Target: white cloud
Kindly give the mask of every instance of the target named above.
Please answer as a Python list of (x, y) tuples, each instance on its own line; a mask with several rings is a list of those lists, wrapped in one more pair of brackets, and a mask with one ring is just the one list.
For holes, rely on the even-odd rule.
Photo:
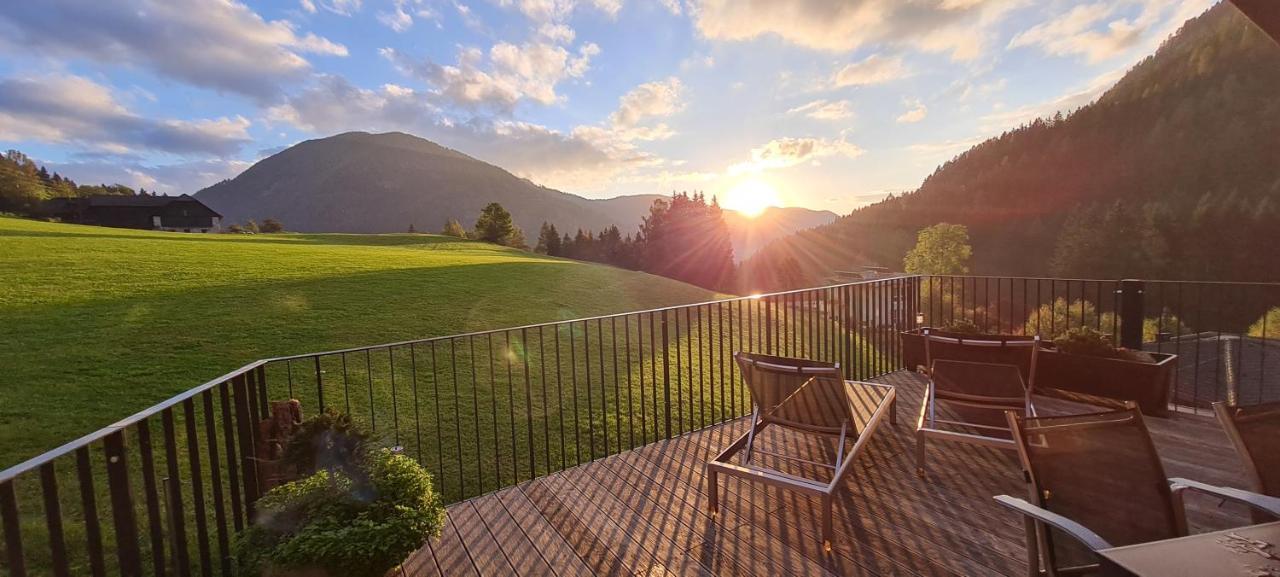
[(852, 117), (854, 113), (848, 100), (831, 101), (820, 99), (788, 110), (786, 114), (802, 114), (807, 117), (818, 120), (844, 120)]
[(699, 0), (690, 9), (700, 33), (710, 39), (736, 41), (748, 40), (765, 35), (773, 35), (798, 45), (825, 51), (847, 52), (868, 44), (885, 43), (910, 47), (929, 52), (949, 53), (956, 60), (972, 59), (982, 52), (988, 29), (1022, 0), (925, 0), (910, 2), (895, 0)]
[(119, 154), (136, 150), (156, 151), (180, 155), (207, 154), (226, 156), (237, 152), (250, 138), (247, 130), (251, 122), (241, 116), (192, 120), (146, 118), (130, 111), (118, 102), (108, 88), (83, 77), (71, 75), (50, 75), (44, 77), (0, 78), (0, 140), (17, 142), (32, 141), (74, 145), (94, 151)]
[(1060, 56), (1084, 54), (1090, 62), (1096, 62), (1113, 56), (1135, 45), (1151, 22), (1140, 23), (1126, 19), (1113, 19), (1106, 23), (1105, 30), (1097, 30), (1097, 24), (1109, 18), (1119, 6), (1114, 3), (1095, 3), (1075, 6), (1068, 11), (1018, 34), (1008, 43), (1009, 48), (1035, 46), (1048, 54)]
[(837, 156), (856, 158), (864, 152), (861, 148), (844, 140), (833, 140), (817, 138), (793, 138), (789, 137), (772, 140), (764, 145), (751, 150), (751, 160), (733, 165), (728, 170), (729, 174), (740, 174), (746, 172), (758, 172), (768, 170), (783, 169), (807, 163), (814, 163), (823, 158)]
[(889, 82), (907, 76), (908, 72), (902, 61), (901, 57), (884, 57), (878, 54), (874, 54), (860, 61), (848, 64), (841, 68), (833, 77), (834, 84), (838, 87), (871, 85)]
[(456, 65), (442, 65), (429, 61), (417, 61), (391, 48), (384, 48), (379, 52), (404, 73), (421, 79), (430, 85), (440, 103), (467, 108), (485, 108), (509, 112), (523, 99), (548, 106), (559, 102), (563, 99), (556, 91), (557, 84), (569, 78), (581, 78), (588, 69), (592, 58), (599, 53), (599, 47), (592, 42), (579, 46), (576, 55), (564, 47), (543, 38), (518, 45), (502, 42), (492, 46), (487, 55), (475, 47), (460, 49)]
[(305, 77), (311, 68), (303, 53), (346, 56), (346, 47), (312, 34), (299, 34), (287, 20), (267, 21), (243, 4), (228, 1), (182, 0), (139, 0), (135, 2), (84, 2), (76, 0), (50, 0), (39, 2), (12, 2), (0, 11), (0, 51), (87, 59), (101, 64), (135, 66), (200, 87), (242, 94), (265, 101), (278, 97), (286, 83)]
[(574, 0), (496, 0), (501, 7), (514, 7), (531, 20), (537, 22), (558, 22), (566, 20), (578, 6), (589, 5), (611, 18), (616, 17), (622, 6), (622, 0), (588, 0), (584, 1)]
[(300, 5), (302, 9), (306, 12), (310, 14), (315, 14), (317, 11), (317, 7), (312, 0), (300, 0)]
[(382, 23), (396, 32), (404, 32), (410, 29), (414, 23), (413, 17), (406, 10), (406, 2), (403, 0), (396, 0), (393, 4), (391, 12), (378, 12), (377, 19)]
[(302, 0), (304, 9), (310, 12), (314, 13), (317, 6), (332, 13), (344, 16), (350, 16), (361, 10), (362, 4), (362, 0)]
[(927, 108), (920, 100), (905, 100), (907, 110), (896, 118), (896, 123), (915, 123), (924, 119), (927, 114)]
[(668, 116), (682, 109), (683, 105), (681, 98), (683, 86), (680, 80), (674, 76), (663, 80), (641, 84), (620, 98), (618, 109), (609, 117), (615, 127), (626, 128), (634, 127), (646, 118)]
[(680, 0), (657, 0), (657, 3), (668, 11), (673, 15), (681, 15), (683, 10)]
[(323, 76), (313, 85), (293, 96), (286, 103), (269, 109), (268, 115), (272, 122), (285, 123), (309, 132), (326, 135), (351, 130), (409, 132), (477, 157), (545, 185), (569, 189), (600, 185), (619, 173), (655, 163), (653, 156), (631, 149), (607, 150), (579, 133), (566, 133), (528, 122), (479, 118), (461, 121), (449, 117), (432, 103), (433, 95), (394, 85), (385, 85), (377, 90), (355, 87), (339, 76)]

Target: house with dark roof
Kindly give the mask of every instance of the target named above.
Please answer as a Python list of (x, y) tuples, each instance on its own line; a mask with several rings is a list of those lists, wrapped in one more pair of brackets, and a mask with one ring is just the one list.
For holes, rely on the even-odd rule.
[(220, 231), (221, 215), (190, 195), (184, 194), (179, 196), (155, 195), (109, 196), (105, 195), (76, 198), (59, 198), (48, 201), (43, 207), (46, 215), (60, 219), (64, 222), (121, 228), (206, 233)]

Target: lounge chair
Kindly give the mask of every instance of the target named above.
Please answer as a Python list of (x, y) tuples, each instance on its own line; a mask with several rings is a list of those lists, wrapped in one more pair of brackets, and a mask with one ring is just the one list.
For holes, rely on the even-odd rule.
[[(1213, 408), (1242, 460), (1250, 488), (1254, 492), (1274, 497), (1280, 497), (1280, 402), (1275, 402), (1244, 407), (1228, 405), (1224, 402), (1215, 402)], [(1272, 520), (1254, 510), (1255, 523)]]
[(1029, 575), (1087, 574), (1100, 569), (1095, 552), (1099, 550), (1178, 537), (1188, 534), (1182, 494), (1191, 489), (1219, 498), (1236, 501), (1271, 514), (1280, 513), (1280, 500), (1236, 489), (1215, 486), (1179, 478), (1168, 478), (1136, 403), (1128, 402), (1125, 409), (1078, 415), (1024, 418), (1011, 411), (1006, 417), (1014, 436), (1028, 485), (1029, 501), (1001, 494), (994, 499), (1025, 516)]
[[(823, 516), (821, 532), (824, 549), (829, 551), (831, 546), (833, 496), (852, 469), (851, 465), (886, 415), (893, 423), (895, 392), (892, 386), (843, 380), (838, 364), (739, 352), (735, 357), (753, 400), (752, 425), (747, 432), (707, 464), (709, 507), (713, 515), (718, 512), (718, 474), (727, 474), (822, 498)], [(758, 436), (771, 425), (837, 439), (834, 463), (825, 463), (756, 448)], [(759, 454), (831, 471), (831, 478), (818, 480), (786, 473), (754, 463)], [(744, 452), (740, 463), (732, 463), (734, 454)]]
[(1035, 416), (1031, 395), (1035, 384), (1036, 367), (1040, 342), (1039, 337), (969, 338), (958, 336), (940, 336), (925, 328), (923, 332), (926, 366), (919, 368), (929, 379), (916, 426), (916, 448), (917, 474), (925, 474), (926, 445), (929, 438), (974, 444), (1007, 450), (1016, 448), (1004, 417), (1005, 411), (1014, 411), (1024, 416)]

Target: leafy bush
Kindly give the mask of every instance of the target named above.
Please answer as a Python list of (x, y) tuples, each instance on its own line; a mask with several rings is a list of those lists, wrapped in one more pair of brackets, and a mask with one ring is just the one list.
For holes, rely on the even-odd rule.
[(268, 575), (320, 567), (333, 576), (381, 577), (438, 533), (444, 522), (444, 508), (428, 473), (410, 458), (383, 449), (369, 452), (360, 464), (362, 474), (354, 477), (335, 471), (322, 471), (271, 490), (257, 502), (259, 520), (237, 537), (236, 552), (240, 575)]
[(942, 325), (939, 330), (952, 333), (973, 335), (982, 334), (986, 332), (975, 323), (967, 319), (957, 319)]
[(1262, 337), (1273, 339), (1280, 337), (1280, 307), (1276, 307), (1269, 310), (1250, 326), (1247, 335), (1253, 337)]
[(309, 475), (323, 469), (337, 470), (349, 476), (357, 473), (356, 465), (364, 460), (372, 445), (373, 437), (364, 427), (349, 416), (331, 409), (304, 420), (290, 437), (284, 451), (283, 464), (294, 469), (303, 475)]
[(1100, 357), (1115, 358), (1119, 356), (1117, 348), (1112, 344), (1111, 337), (1091, 327), (1073, 327), (1053, 339), (1054, 344), (1058, 351), (1069, 354)]

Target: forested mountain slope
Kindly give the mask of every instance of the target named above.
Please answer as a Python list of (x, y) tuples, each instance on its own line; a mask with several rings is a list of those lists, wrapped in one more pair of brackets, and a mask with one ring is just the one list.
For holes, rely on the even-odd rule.
[(1280, 175), (1280, 48), (1231, 5), (1223, 2), (1188, 23), (1095, 102), (1068, 115), (1034, 121), (983, 142), (936, 169), (916, 191), (859, 210), (831, 224), (775, 242), (748, 262), (758, 286), (812, 283), (827, 277), (830, 272), (859, 264), (879, 264), (898, 269), (919, 228), (942, 221), (968, 225), (974, 243), (974, 273), (1115, 277), (1128, 276), (1246, 280), (1280, 280)]

